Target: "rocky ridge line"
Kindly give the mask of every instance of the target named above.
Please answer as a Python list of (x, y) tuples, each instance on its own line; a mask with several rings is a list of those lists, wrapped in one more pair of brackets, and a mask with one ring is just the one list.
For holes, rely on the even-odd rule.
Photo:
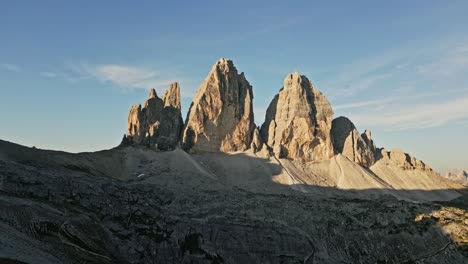
[(140, 104), (133, 106), (130, 110), (128, 120), (128, 132), (122, 143), (142, 145), (161, 150), (172, 150), (181, 142), (184, 149), (190, 152), (233, 152), (249, 150), (256, 152), (262, 150), (278, 158), (305, 161), (316, 161), (329, 159), (339, 152), (354, 162), (364, 167), (370, 167), (378, 161), (382, 159), (406, 170), (418, 169), (423, 170), (432, 170), (421, 161), (398, 149), (389, 152), (384, 149), (378, 149), (371, 137), (369, 129), (360, 135), (353, 122), (344, 116), (333, 119), (333, 110), (328, 100), (306, 77), (296, 72), (286, 76), (283, 86), (271, 102), (265, 114), (265, 121), (260, 128), (255, 127), (252, 104), (253, 96), (252, 87), (245, 77), (244, 73), (239, 74), (232, 61), (228, 59), (222, 58), (215, 63), (194, 97), (184, 125), (181, 117), (180, 88), (177, 82), (170, 85), (160, 99), (153, 88), (150, 92), (149, 97), (142, 108)]

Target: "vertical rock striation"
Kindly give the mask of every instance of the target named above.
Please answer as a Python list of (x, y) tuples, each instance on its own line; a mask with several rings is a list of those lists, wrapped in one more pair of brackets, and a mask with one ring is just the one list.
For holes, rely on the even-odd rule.
[(127, 135), (124, 137), (123, 144), (132, 144), (143, 145), (162, 150), (168, 150), (173, 149), (177, 146), (183, 125), (183, 121), (181, 115), (180, 92), (180, 85), (176, 82), (171, 84), (164, 94), (162, 99), (158, 97), (155, 90), (151, 89), (149, 96), (143, 107), (139, 104), (132, 106), (129, 112), (128, 121), (128, 128)]
[(333, 116), (333, 111), (326, 97), (312, 85), (312, 84), (306, 77), (296, 72), (287, 76), (284, 81), (284, 86), (271, 102), (267, 110), (264, 123), (261, 128), (261, 133), (263, 140), (273, 151), (276, 157), (281, 158), (296, 159), (306, 161), (313, 161), (327, 159), (333, 156), (334, 153), (330, 133)]
[(255, 128), (253, 114), (252, 102), (253, 98), (252, 87), (246, 79), (243, 73), (239, 74), (232, 61), (227, 59), (222, 58), (216, 62), (206, 78), (199, 88), (193, 100), (188, 113), (185, 127), (183, 132), (182, 145), (185, 150), (216, 152), (216, 151), (227, 152), (243, 151), (249, 148), (252, 140), (253, 132)]

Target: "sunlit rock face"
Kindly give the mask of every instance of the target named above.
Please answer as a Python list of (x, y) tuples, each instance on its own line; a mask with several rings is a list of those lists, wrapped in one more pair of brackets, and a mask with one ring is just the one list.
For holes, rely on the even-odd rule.
[(333, 115), (333, 111), (326, 97), (312, 85), (312, 84), (306, 77), (296, 72), (287, 76), (284, 80), (284, 86), (271, 102), (267, 110), (264, 123), (261, 128), (261, 133), (263, 140), (272, 150), (275, 157), (308, 161), (316, 161), (330, 158), (334, 154), (330, 132), (332, 124)]
[(376, 157), (378, 160), (382, 159), (385, 161), (390, 162), (400, 168), (404, 170), (415, 170), (432, 171), (432, 169), (422, 161), (417, 159), (409, 154), (404, 152), (400, 149), (392, 149), (391, 151), (387, 151), (385, 148), (377, 149)]
[(161, 98), (158, 97), (155, 90), (151, 89), (148, 100), (144, 104), (143, 109), (140, 103), (131, 107), (128, 118), (128, 131), (122, 143), (127, 144), (131, 144), (144, 145), (153, 148), (164, 150), (174, 149), (178, 143), (183, 125), (183, 121), (181, 115), (180, 90), (180, 85), (176, 82), (171, 84)]
[(238, 74), (237, 70), (232, 61), (227, 59), (222, 58), (215, 63), (208, 75), (197, 91), (189, 110), (187, 117), (182, 140), (184, 150), (195, 152), (217, 152), (215, 151), (228, 152), (242, 151), (249, 148), (252, 140), (253, 132), (255, 128), (254, 122), (252, 102), (253, 98), (252, 87), (246, 79), (243, 73)]
[(359, 133), (354, 125), (348, 118), (344, 117), (338, 117), (333, 120), (331, 133), (333, 138), (333, 142), (334, 148), (336, 153), (340, 153), (362, 166), (369, 167), (373, 165), (375, 161), (374, 157), (375, 147), (371, 138), (370, 131), (366, 130), (364, 134), (359, 134)]

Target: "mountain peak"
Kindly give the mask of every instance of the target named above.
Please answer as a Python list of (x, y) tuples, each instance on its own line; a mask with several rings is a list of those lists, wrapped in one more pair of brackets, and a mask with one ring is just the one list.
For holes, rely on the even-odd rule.
[(237, 70), (232, 60), (225, 58), (220, 58), (213, 66), (213, 67), (212, 71), (217, 70), (221, 71), (222, 72), (226, 72), (235, 71), (237, 75)]
[(180, 107), (180, 85), (176, 82), (171, 84), (163, 95), (162, 99), (157, 96), (155, 89), (150, 89), (149, 97), (142, 109), (140, 104), (134, 106), (130, 109), (128, 117), (128, 130), (127, 135), (122, 142), (122, 144), (130, 144), (143, 145), (162, 150), (174, 149), (178, 143), (183, 124)]
[(265, 121), (261, 129), (263, 140), (273, 151), (278, 158), (298, 159), (308, 161), (313, 161), (327, 159), (333, 156), (334, 153), (330, 134), (333, 112), (329, 102), (323, 94), (313, 87), (311, 82), (306, 77), (297, 72), (295, 72), (286, 76), (283, 87), (274, 98), (267, 110)]
[(214, 151), (231, 152), (248, 149), (252, 140), (253, 131), (255, 127), (253, 119), (253, 109), (252, 102), (253, 98), (252, 87), (242, 74), (239, 75), (232, 61), (228, 59), (222, 58), (214, 64), (212, 69), (199, 88), (194, 98), (188, 113), (182, 141), (184, 149), (196, 151)]
[(182, 108), (181, 107), (180, 86), (178, 82), (175, 82), (170, 84), (168, 88), (164, 93), (162, 97), (163, 102), (165, 107), (170, 106), (180, 110)]
[[(298, 72), (294, 72), (292, 73), (287, 75), (284, 80), (284, 86), (285, 90), (287, 88), (302, 87), (301, 83), (306, 83), (304, 84), (310, 83), (306, 76), (302, 75)], [(299, 86), (297, 85), (295, 84), (299, 84)]]
[(157, 94), (154, 88), (153, 88), (151, 89), (150, 90), (148, 98), (150, 99), (155, 98), (157, 98)]

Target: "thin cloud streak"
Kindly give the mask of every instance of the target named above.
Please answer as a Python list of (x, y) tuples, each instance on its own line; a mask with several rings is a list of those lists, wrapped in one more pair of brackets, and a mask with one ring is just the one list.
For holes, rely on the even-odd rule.
[(337, 105), (332, 108), (337, 110), (346, 109), (366, 109), (366, 107), (380, 105), (384, 105), (395, 102), (413, 99), (417, 99), (431, 97), (456, 93), (464, 92), (468, 91), (468, 89), (454, 89), (452, 90), (447, 90), (429, 93), (421, 94), (418, 93), (414, 95), (396, 95), (392, 97), (379, 98), (370, 100), (361, 101), (350, 103)]
[(39, 73), (42, 77), (49, 78), (53, 78), (57, 77), (57, 74), (53, 72), (41, 72)]
[(430, 48), (408, 48), (397, 51), (385, 53), (381, 55), (360, 60), (337, 68), (338, 73), (329, 82), (325, 82), (323, 86), (327, 88), (330, 92), (330, 97), (351, 97), (362, 92), (369, 90), (379, 90), (386, 89), (390, 83), (395, 87), (416, 83), (429, 82), (433, 80), (439, 81), (444, 78), (451, 80), (457, 79), (455, 77), (468, 71), (468, 42), (463, 39), (455, 43), (451, 43), (440, 44)]
[(0, 65), (2, 66), (1, 67), (6, 70), (14, 72), (20, 71), (22, 69), (18, 66), (13, 64), (5, 63)]
[(461, 45), (447, 51), (433, 59), (431, 62), (415, 66), (416, 71), (422, 75), (431, 76), (448, 76), (455, 73), (460, 72), (464, 72), (468, 66), (468, 44), (464, 45)]
[(71, 83), (75, 83), (83, 81), (97, 81), (101, 83), (108, 83), (125, 90), (130, 90), (141, 89), (148, 90), (151, 88), (155, 88), (158, 93), (162, 93), (172, 82), (179, 82), (182, 88), (181, 93), (181, 97), (188, 97), (192, 98), (195, 91), (193, 89), (194, 85), (191, 81), (184, 78), (176, 72), (160, 71), (150, 67), (143, 67), (121, 64), (85, 64), (87, 63), (73, 64), (68, 63), (68, 71), (62, 74), (65, 81)]
[(91, 77), (104, 83), (109, 82), (121, 88), (134, 89), (149, 89), (153, 87), (157, 87), (166, 86), (175, 80), (170, 80), (163, 77), (161, 73), (153, 69), (126, 65), (113, 64), (93, 65), (83, 64), (74, 67), (73, 70), (82, 76), (76, 79), (87, 79)]
[(370, 112), (363, 114), (357, 114), (352, 116), (352, 118), (358, 125), (368, 125), (379, 126), (388, 130), (400, 130), (421, 129), (441, 126), (453, 121), (468, 119), (468, 96), (463, 97), (438, 103), (429, 103), (412, 106), (408, 106), (404, 108), (399, 108), (385, 109), (385, 112)]

